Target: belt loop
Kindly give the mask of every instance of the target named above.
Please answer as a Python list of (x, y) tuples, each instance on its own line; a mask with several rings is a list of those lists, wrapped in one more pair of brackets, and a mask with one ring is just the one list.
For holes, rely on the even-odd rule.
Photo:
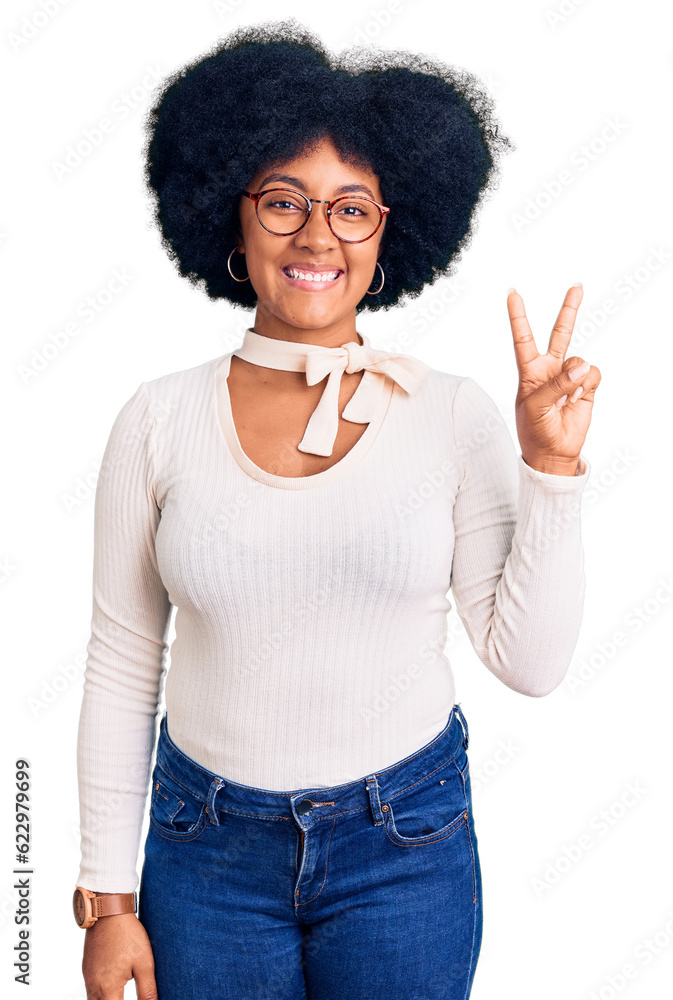
[(375, 773), (365, 778), (369, 795), (371, 809), (374, 821), (374, 825), (383, 825), (383, 817), (379, 795), (379, 788)]
[(454, 707), (455, 709), (463, 730), (463, 740), (464, 748), (467, 749), (469, 744), (469, 731), (466, 719), (458, 703), (456, 703)]
[(215, 806), (215, 798), (219, 789), (225, 785), (224, 781), (219, 778), (214, 778), (210, 786), (207, 798), (206, 810), (209, 815), (210, 822), (219, 826), (219, 820)]

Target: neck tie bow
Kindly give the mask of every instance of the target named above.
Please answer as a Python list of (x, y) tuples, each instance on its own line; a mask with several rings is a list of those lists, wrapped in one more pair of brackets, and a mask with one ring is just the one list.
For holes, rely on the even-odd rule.
[(306, 372), (307, 385), (315, 385), (327, 376), (327, 383), (318, 404), (310, 418), (301, 442), (297, 446), (300, 451), (327, 457), (331, 455), (338, 430), (339, 414), (339, 394), (342, 374), (364, 370), (364, 374), (355, 392), (344, 408), (342, 415), (344, 419), (357, 423), (368, 423), (372, 420), (378, 396), (377, 388), (381, 379), (387, 377), (393, 380), (409, 394), (417, 390), (432, 369), (425, 363), (408, 355), (371, 348), (368, 338), (362, 333), (363, 345), (353, 341), (337, 348), (326, 348), (316, 345), (283, 341), (262, 336), (249, 329), (240, 348), (233, 352), (244, 359), (266, 367)]

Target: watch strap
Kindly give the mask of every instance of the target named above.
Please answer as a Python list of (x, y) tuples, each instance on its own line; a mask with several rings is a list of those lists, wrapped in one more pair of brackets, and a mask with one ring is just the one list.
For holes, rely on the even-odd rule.
[(131, 893), (113, 894), (96, 894), (92, 899), (92, 907), (94, 916), (98, 918), (105, 916), (136, 912), (136, 892)]

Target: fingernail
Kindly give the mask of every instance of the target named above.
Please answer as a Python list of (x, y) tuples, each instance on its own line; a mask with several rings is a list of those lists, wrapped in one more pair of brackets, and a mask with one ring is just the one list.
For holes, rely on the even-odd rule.
[(556, 401), (555, 405), (557, 408), (561, 408), (567, 399), (568, 398), (568, 394), (564, 394), (560, 399)]
[(516, 292), (516, 288), (512, 287), (511, 286), (508, 290), (507, 294), (508, 296), (511, 294)]
[(581, 282), (576, 282), (570, 287), (582, 287), (583, 289), (583, 283)]
[(571, 380), (577, 381), (590, 371), (590, 363), (585, 362), (580, 365), (569, 370), (568, 374)]
[(570, 399), (570, 403), (575, 401), (583, 394), (584, 388), (581, 384), (573, 393)]

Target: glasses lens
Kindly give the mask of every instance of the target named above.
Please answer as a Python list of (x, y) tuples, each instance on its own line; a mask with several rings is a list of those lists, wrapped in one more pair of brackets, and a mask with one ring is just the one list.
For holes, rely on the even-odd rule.
[(291, 191), (279, 190), (265, 192), (258, 202), (258, 215), (261, 222), (268, 230), (280, 234), (291, 234), (300, 228), (304, 222), (308, 211), (308, 204), (300, 194)]
[(376, 230), (381, 217), (378, 207), (372, 202), (366, 199), (351, 197), (337, 201), (332, 210), (331, 221), (332, 227), (336, 235), (342, 239), (349, 241), (358, 241), (370, 237)]

